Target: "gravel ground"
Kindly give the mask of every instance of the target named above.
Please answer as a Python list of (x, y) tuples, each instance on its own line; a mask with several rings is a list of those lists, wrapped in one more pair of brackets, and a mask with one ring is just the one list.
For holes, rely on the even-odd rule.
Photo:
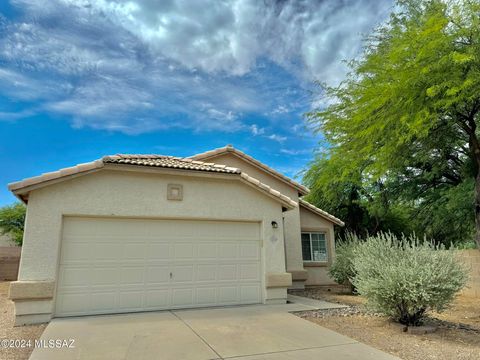
[(322, 288), (303, 291), (294, 291), (295, 295), (306, 296), (318, 299), (351, 305), (350, 308), (296, 313), (301, 317), (399, 357), (405, 360), (480, 360), (480, 308), (478, 299), (464, 298), (460, 297), (456, 300), (451, 309), (442, 314), (431, 314), (425, 324), (438, 326), (438, 330), (434, 333), (422, 335), (405, 334), (403, 325), (393, 322), (379, 314), (373, 314), (366, 311), (363, 297), (341, 294), (333, 288)]
[[(31, 340), (31, 342), (39, 338), (47, 325), (24, 326), (16, 327), (13, 326), (14, 322), (14, 303), (7, 299), (8, 293), (9, 282), (0, 282), (0, 340), (8, 339), (23, 340)], [(29, 348), (22, 348), (18, 349), (14, 348), (4, 348), (0, 346), (0, 359), (5, 360), (24, 360), (28, 358), (33, 350), (33, 347)]]

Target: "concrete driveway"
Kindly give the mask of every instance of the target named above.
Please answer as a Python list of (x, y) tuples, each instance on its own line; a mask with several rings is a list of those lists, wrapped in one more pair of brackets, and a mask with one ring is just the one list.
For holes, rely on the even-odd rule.
[[(397, 358), (300, 318), (288, 312), (296, 309), (294, 304), (271, 306), (262, 305), (211, 309), (156, 312), (118, 315), (55, 319), (49, 324), (41, 338), (47, 346), (35, 349), (30, 360), (85, 359), (120, 360), (160, 359), (189, 360), (226, 359), (264, 360), (345, 359), (392, 360)], [(48, 340), (67, 340), (74, 339), (74, 348), (49, 348)]]

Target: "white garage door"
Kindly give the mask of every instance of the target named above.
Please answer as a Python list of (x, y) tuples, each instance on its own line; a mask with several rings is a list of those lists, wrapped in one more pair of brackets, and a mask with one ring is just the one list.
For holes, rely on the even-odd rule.
[(64, 221), (56, 300), (56, 316), (66, 316), (128, 312), (179, 308), (261, 303), (260, 223), (246, 222), (120, 219), (66, 217)]

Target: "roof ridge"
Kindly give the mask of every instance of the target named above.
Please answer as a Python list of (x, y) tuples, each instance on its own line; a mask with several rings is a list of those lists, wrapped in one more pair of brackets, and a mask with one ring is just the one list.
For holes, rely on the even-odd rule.
[(107, 155), (102, 157), (105, 158), (111, 158), (109, 157), (116, 158), (120, 157), (127, 158), (149, 158), (153, 159), (158, 158), (181, 158), (175, 156), (159, 154), (132, 154), (122, 153), (118, 153), (114, 155)]

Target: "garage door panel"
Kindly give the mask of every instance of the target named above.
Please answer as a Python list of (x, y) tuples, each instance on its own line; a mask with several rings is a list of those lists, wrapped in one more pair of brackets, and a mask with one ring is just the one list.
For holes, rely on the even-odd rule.
[(250, 260), (259, 260), (260, 256), (260, 252), (259, 249), (258, 244), (252, 243), (242, 243), (240, 244), (239, 245), (240, 249), (239, 250), (239, 256), (241, 259)]
[(127, 260), (145, 260), (146, 258), (147, 251), (147, 247), (141, 243), (138, 244), (134, 243), (128, 243), (123, 246), (124, 255), (122, 256)]
[(213, 242), (208, 242), (206, 243), (199, 243), (197, 246), (197, 260), (200, 261), (209, 261), (218, 258), (217, 243)]
[(199, 305), (214, 305), (216, 302), (217, 294), (216, 296), (217, 291), (216, 287), (200, 287), (196, 289), (196, 301), (195, 303)]
[(233, 281), (236, 279), (237, 275), (237, 267), (236, 263), (231, 265), (219, 265), (218, 268), (218, 280), (226, 280)]
[(114, 261), (118, 260), (122, 258), (124, 254), (124, 243), (106, 243), (96, 242), (93, 238), (93, 244), (91, 243), (90, 253), (90, 257), (97, 261), (109, 260)]
[(230, 260), (236, 259), (238, 254), (238, 247), (236, 243), (220, 243), (219, 246), (219, 253), (218, 257), (221, 259)]
[(242, 285), (240, 288), (240, 298), (245, 302), (255, 301), (260, 296), (259, 287), (254, 284), (250, 285)]
[(196, 277), (195, 281), (196, 280), (197, 282), (208, 281), (215, 281), (217, 278), (217, 266), (215, 265), (205, 265), (201, 264), (197, 266)]
[(170, 303), (171, 289), (163, 289), (161, 290), (147, 290), (145, 293), (145, 309), (165, 309), (170, 307)]
[(190, 241), (185, 243), (173, 244), (173, 258), (176, 260), (190, 260), (197, 256), (195, 256), (195, 248)]
[(143, 291), (120, 291), (118, 297), (118, 309), (125, 310), (127, 309), (134, 310), (141, 308), (143, 308)]
[(155, 243), (149, 243), (148, 245), (147, 260), (167, 260), (171, 258), (170, 251), (170, 247), (168, 243), (157, 243), (153, 242)]
[(80, 314), (85, 312), (88, 308), (88, 303), (90, 302), (90, 298), (89, 294), (83, 293), (85, 294), (77, 294), (79, 293), (69, 294), (67, 293), (57, 300), (56, 306), (57, 308), (57, 312), (65, 312), (72, 313), (76, 314), (76, 313)]
[(169, 267), (165, 265), (160, 266), (150, 265), (148, 265), (146, 271), (146, 283), (149, 284), (168, 284), (169, 280)]
[(172, 290), (172, 302), (176, 307), (191, 306), (195, 303), (194, 300), (194, 289), (192, 288), (175, 288), (173, 289)]
[(77, 268), (73, 267), (69, 268), (65, 268), (59, 275), (59, 283), (62, 283), (69, 287), (84, 286), (88, 286), (90, 283), (90, 268), (84, 267)]
[(110, 292), (97, 292), (92, 294), (90, 298), (91, 303), (95, 305), (95, 309), (98, 311), (104, 311), (109, 312), (116, 308), (116, 305), (117, 291), (112, 291)]
[(238, 301), (237, 291), (237, 287), (233, 286), (222, 286), (224, 287), (219, 287), (218, 292), (218, 301), (223, 304), (234, 303)]
[(255, 263), (250, 263), (252, 264), (243, 264), (239, 265), (240, 269), (240, 279), (243, 280), (256, 281), (260, 281), (260, 268), (259, 264)]
[(83, 263), (91, 258), (92, 253), (91, 252), (91, 246), (88, 242), (82, 243), (69, 241), (65, 241), (62, 247), (61, 256), (61, 264), (72, 263)]
[(177, 283), (186, 282), (192, 282), (194, 279), (194, 266), (192, 265), (187, 265), (183, 266), (173, 266), (172, 269), (173, 279), (172, 277), (173, 282)]
[(219, 222), (208, 221), (78, 218), (65, 218), (56, 299), (56, 316), (66, 316), (208, 306), (256, 303), (261, 302), (260, 223)]
[(119, 281), (118, 277), (119, 269), (116, 267), (96, 267), (92, 270), (94, 275), (90, 276), (91, 281), (90, 282), (91, 285), (106, 285), (115, 284)]
[(215, 227), (216, 233), (215, 235), (219, 238), (230, 239), (245, 239), (258, 240), (260, 237), (260, 226), (251, 226), (251, 223), (245, 222), (235, 222), (231, 223), (225, 222), (224, 223), (220, 223)]
[(121, 277), (120, 284), (125, 285), (132, 284), (136, 284), (143, 283), (145, 280), (145, 266), (140, 266), (136, 267), (125, 267), (120, 270), (121, 272)]

